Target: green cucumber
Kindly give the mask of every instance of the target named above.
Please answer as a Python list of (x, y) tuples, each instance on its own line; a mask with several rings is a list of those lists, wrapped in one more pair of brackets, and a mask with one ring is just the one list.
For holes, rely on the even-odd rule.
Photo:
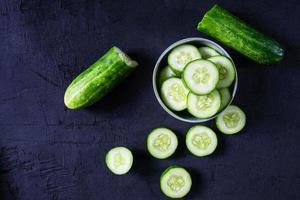
[(283, 57), (284, 51), (278, 42), (267, 36), (259, 32), (226, 10), (215, 4), (204, 16), (202, 20), (198, 24), (197, 30), (205, 33), (213, 37), (239, 52), (249, 58), (259, 63), (266, 64), (274, 63), (280, 61)]
[(178, 46), (173, 49), (168, 56), (168, 63), (172, 69), (176, 74), (180, 74), (183, 70), (187, 63), (188, 63), (194, 60), (202, 58), (201, 57), (201, 55), (199, 51), (195, 46), (188, 44), (185, 44)]
[(76, 109), (85, 107), (89, 106), (93, 104), (100, 99), (109, 92), (125, 78), (138, 64), (134, 61), (129, 58), (126, 54), (116, 47), (113, 47), (97, 61), (84, 71), (80, 75), (76, 77), (68, 87), (65, 93), (64, 98), (64, 102), (67, 107), (71, 109)]
[(205, 156), (212, 154), (215, 150), (218, 142), (217, 137), (214, 131), (207, 127), (205, 126), (197, 125), (191, 128), (190, 128), (186, 136), (186, 145), (189, 151), (193, 154), (200, 157)]
[(230, 105), (221, 113), (218, 116), (216, 120), (216, 125), (219, 130), (220, 131), (225, 134), (234, 134), (240, 132), (244, 127), (246, 123), (246, 116), (244, 112), (238, 107), (234, 105)]
[(188, 171), (185, 169), (181, 167), (175, 165), (171, 165), (173, 166), (168, 167), (162, 174), (160, 178), (160, 187), (163, 193), (167, 196), (171, 198), (181, 198), (187, 195), (189, 192), (191, 188), (192, 184), (192, 180), (190, 175)]
[(116, 147), (112, 149), (106, 154), (105, 160), (106, 164), (110, 171), (117, 175), (121, 175), (125, 174), (131, 169), (133, 162), (133, 157), (131, 151), (125, 147)]
[(160, 159), (164, 159), (170, 157), (175, 151), (178, 145), (178, 142), (177, 137), (174, 132), (169, 129), (165, 128), (156, 128), (148, 135), (147, 140), (147, 148), (150, 154), (154, 157)]
[(235, 68), (232, 62), (229, 58), (222, 56), (214, 56), (207, 59), (212, 62), (218, 67), (219, 75), (219, 81), (217, 85), (217, 88), (223, 88), (228, 87), (231, 85), (235, 78)]
[(219, 81), (219, 73), (218, 69), (215, 64), (209, 61), (201, 59), (197, 59), (199, 60), (190, 61), (192, 62), (188, 63), (184, 69), (183, 75), (183, 79), (189, 89), (194, 93), (199, 95), (206, 94), (207, 94), (213, 91), (217, 85)]
[(220, 55), (216, 50), (210, 47), (201, 47), (200, 46), (199, 51), (202, 57), (202, 59), (206, 59), (213, 56), (217, 56)]
[(231, 95), (229, 89), (227, 88), (221, 88), (223, 89), (219, 89), (219, 92), (221, 96), (221, 103), (219, 111), (220, 109), (220, 111), (224, 109), (229, 103), (231, 99)]
[(158, 81), (159, 86), (161, 86), (163, 82), (169, 78), (174, 77), (176, 77), (176, 75), (169, 66), (167, 66), (165, 67), (161, 70), (159, 74)]
[(162, 99), (167, 106), (172, 110), (177, 111), (181, 111), (187, 108), (187, 96), (189, 92), (189, 91), (185, 86), (182, 80), (178, 78), (170, 78), (163, 82), (161, 89), (161, 95)]
[(188, 94), (187, 107), (189, 113), (198, 118), (209, 118), (215, 115), (219, 110), (221, 103), (221, 98), (219, 92), (216, 90), (215, 90), (209, 94), (205, 95), (196, 95), (191, 92)]

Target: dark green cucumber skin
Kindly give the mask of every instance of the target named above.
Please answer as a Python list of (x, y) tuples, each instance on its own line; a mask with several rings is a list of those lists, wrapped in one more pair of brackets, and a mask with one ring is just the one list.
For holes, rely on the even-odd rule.
[(275, 63), (279, 61), (283, 58), (284, 51), (280, 44), (271, 38), (259, 32), (253, 28), (248, 25), (243, 21), (226, 10), (215, 4), (204, 16), (202, 20), (198, 24), (197, 30), (203, 32), (216, 39), (239, 52), (249, 58), (259, 63), (264, 64), (268, 64)]
[(74, 79), (67, 89), (65, 93), (64, 101), (66, 106), (71, 109), (75, 109), (82, 108), (92, 105), (113, 89), (116, 86), (126, 77), (127, 77), (134, 68), (128, 65), (122, 60), (117, 51), (117, 47), (112, 47), (109, 51), (105, 53), (102, 57), (93, 64)]

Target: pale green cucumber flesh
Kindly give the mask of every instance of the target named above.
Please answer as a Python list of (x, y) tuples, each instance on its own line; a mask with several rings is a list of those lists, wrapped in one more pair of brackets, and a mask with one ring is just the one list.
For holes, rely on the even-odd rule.
[(219, 72), (219, 80), (217, 86), (217, 88), (222, 88), (229, 87), (233, 82), (235, 78), (235, 68), (232, 62), (229, 58), (222, 56), (214, 56), (207, 59), (214, 63), (217, 67)]
[(165, 128), (157, 128), (153, 130), (152, 130), (147, 137), (147, 148), (149, 153), (154, 157), (160, 159), (164, 159), (170, 157), (175, 151), (178, 145), (178, 142), (177, 137), (174, 132), (169, 129)]
[(218, 40), (242, 54), (251, 59), (259, 63), (266, 64), (274, 63), (280, 61), (283, 57), (284, 51), (280, 45), (276, 41), (269, 37), (259, 32), (226, 10), (215, 4), (209, 11), (207, 11), (203, 18), (199, 23), (197, 28), (199, 32), (200, 31), (205, 33)]
[(209, 118), (213, 116), (218, 113), (221, 103), (221, 98), (219, 92), (216, 90), (214, 90), (214, 91), (206, 95), (196, 95), (190, 92), (188, 96), (187, 105), (188, 112), (194, 116), (198, 118)]
[(230, 90), (227, 88), (223, 88), (218, 90), (220, 91), (219, 92), (221, 96), (221, 105), (219, 110), (221, 111), (222, 110), (228, 105), (231, 99), (231, 97)]
[(241, 131), (244, 127), (246, 123), (246, 116), (244, 112), (238, 107), (234, 105), (230, 105), (221, 113), (220, 113), (216, 119), (216, 125), (219, 131), (220, 131), (225, 134), (235, 134)]
[(109, 92), (117, 85), (137, 66), (136, 62), (128, 58), (118, 47), (113, 47), (106, 53), (97, 61), (88, 68), (74, 79), (67, 89), (65, 93), (64, 100), (66, 106), (71, 109), (83, 108), (93, 104)]
[(186, 196), (189, 192), (191, 188), (192, 184), (192, 179), (188, 171), (185, 169), (181, 167), (174, 165), (169, 167), (168, 167), (162, 174), (160, 178), (160, 187), (163, 193), (167, 196), (174, 199), (179, 198)]
[(191, 62), (187, 64), (183, 72), (183, 79), (188, 88), (194, 93), (199, 95), (206, 94), (207, 94), (213, 91), (216, 87), (218, 83), (219, 79), (219, 73), (218, 69), (214, 63), (210, 61), (201, 59), (199, 59)]
[(215, 150), (217, 146), (218, 141), (215, 132), (211, 129), (205, 126), (198, 125), (189, 129), (189, 130), (186, 136), (186, 145), (189, 151), (193, 154), (200, 157), (205, 156), (212, 154)]
[(124, 147), (116, 147), (112, 149), (106, 154), (105, 161), (107, 166), (110, 171), (117, 175), (121, 175), (125, 174), (131, 169), (133, 162), (133, 157), (131, 152), (128, 148)]
[(188, 63), (194, 60), (202, 58), (201, 57), (201, 55), (199, 51), (195, 46), (188, 44), (184, 44), (174, 48), (169, 54), (168, 57), (168, 63), (169, 65), (176, 74), (180, 74), (183, 70), (187, 63)]
[(186, 109), (187, 105), (187, 96), (189, 91), (186, 87), (181, 79), (177, 78), (170, 78), (163, 82), (161, 89), (161, 96), (163, 101), (166, 105), (166, 106), (172, 110), (176, 111), (180, 111)]
[(201, 47), (200, 46), (199, 51), (202, 57), (202, 59), (206, 59), (213, 56), (217, 56), (220, 55), (216, 50), (210, 47)]
[(159, 74), (158, 81), (159, 86), (161, 86), (163, 82), (169, 78), (174, 77), (176, 77), (176, 75), (169, 66), (167, 66), (165, 67), (161, 70)]

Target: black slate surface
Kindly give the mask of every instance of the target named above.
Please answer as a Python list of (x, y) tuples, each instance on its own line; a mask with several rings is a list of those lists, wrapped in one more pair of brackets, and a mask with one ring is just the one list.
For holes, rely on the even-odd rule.
[[(300, 199), (300, 171), (299, 166), (300, 114), (300, 36), (299, 32), (300, 4), (297, 0), (274, 1), (270, 0), (237, 1), (157, 0), (101, 1), (69, 0), (0, 0), (0, 186), (1, 190), (0, 199), (8, 200), (97, 199), (123, 200), (128, 199), (166, 199), (159, 190), (159, 175), (166, 167), (172, 164), (183, 165), (191, 171), (194, 183), (191, 193), (186, 199), (223, 200)], [(227, 48), (237, 65), (240, 80), (237, 95), (233, 103), (242, 106), (248, 117), (247, 126), (241, 134), (228, 137), (218, 133), (219, 145), (217, 152), (212, 156), (204, 158), (197, 158), (188, 153), (184, 146), (184, 134), (192, 124), (181, 122), (169, 116), (159, 105), (154, 96), (151, 81), (153, 67), (161, 52), (172, 43), (180, 39), (192, 36), (210, 38), (194, 30), (198, 21), (202, 16), (215, 2), (236, 14), (259, 29), (275, 38), (286, 47), (286, 55), (282, 62), (269, 66), (256, 64)], [(88, 109), (72, 111), (66, 109), (63, 103), (63, 95), (66, 87), (75, 76), (98, 58), (113, 45), (117, 45), (139, 61), (140, 66), (125, 82), (100, 102)], [(180, 142), (179, 150), (172, 158), (160, 161), (152, 158), (145, 152), (145, 137), (151, 129), (160, 126), (170, 127), (177, 132)], [(110, 147), (124, 145), (132, 149), (135, 157), (134, 166), (130, 173), (124, 176), (113, 176), (105, 166), (104, 159), (105, 153)], [(213, 121), (205, 124), (215, 129)]]

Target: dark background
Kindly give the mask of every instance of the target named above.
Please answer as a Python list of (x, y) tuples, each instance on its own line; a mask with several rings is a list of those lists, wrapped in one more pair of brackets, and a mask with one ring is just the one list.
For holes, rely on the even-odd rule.
[[(26, 200), (71, 199), (88, 200), (110, 199), (114, 200), (133, 199), (167, 199), (161, 192), (159, 186), (159, 178), (162, 171), (171, 164), (183, 165), (192, 173), (193, 187), (187, 199), (222, 200), (300, 199), (300, 169), (299, 165), (300, 153), (299, 145), (300, 135), (300, 36), (299, 32), (300, 6), (298, 0), (275, 1), (271, 0), (228, 1), (190, 0), (118, 0), (94, 1), (74, 0), (70, 1), (56, 0), (1, 0), (0, 7), (0, 192), (0, 199), (9, 200), (15, 199)], [(270, 66), (260, 65), (250, 61), (237, 53), (226, 48), (232, 56), (237, 66), (240, 80), (237, 94), (234, 103), (242, 107), (247, 115), (247, 126), (241, 133), (233, 136), (225, 136), (218, 132), (219, 145), (217, 150), (211, 157), (199, 158), (191, 155), (184, 147), (184, 134), (192, 124), (178, 121), (167, 114), (156, 101), (152, 88), (151, 77), (155, 62), (164, 49), (177, 40), (188, 37), (209, 37), (196, 31), (196, 25), (203, 15), (215, 2), (219, 4), (277, 40), (286, 48), (286, 54), (282, 62)], [(95, 105), (87, 109), (73, 111), (65, 108), (63, 101), (64, 92), (67, 86), (76, 75), (96, 60), (113, 45), (117, 45), (141, 63), (138, 69), (116, 89)], [(177, 132), (180, 145), (176, 155), (166, 160), (156, 160), (150, 157), (145, 150), (145, 137), (150, 130), (160, 126), (170, 127)], [(124, 145), (132, 149), (135, 157), (133, 169), (127, 175), (121, 176), (112, 175), (105, 166), (104, 159), (105, 154), (111, 147)], [(214, 128), (214, 121), (205, 124)]]

